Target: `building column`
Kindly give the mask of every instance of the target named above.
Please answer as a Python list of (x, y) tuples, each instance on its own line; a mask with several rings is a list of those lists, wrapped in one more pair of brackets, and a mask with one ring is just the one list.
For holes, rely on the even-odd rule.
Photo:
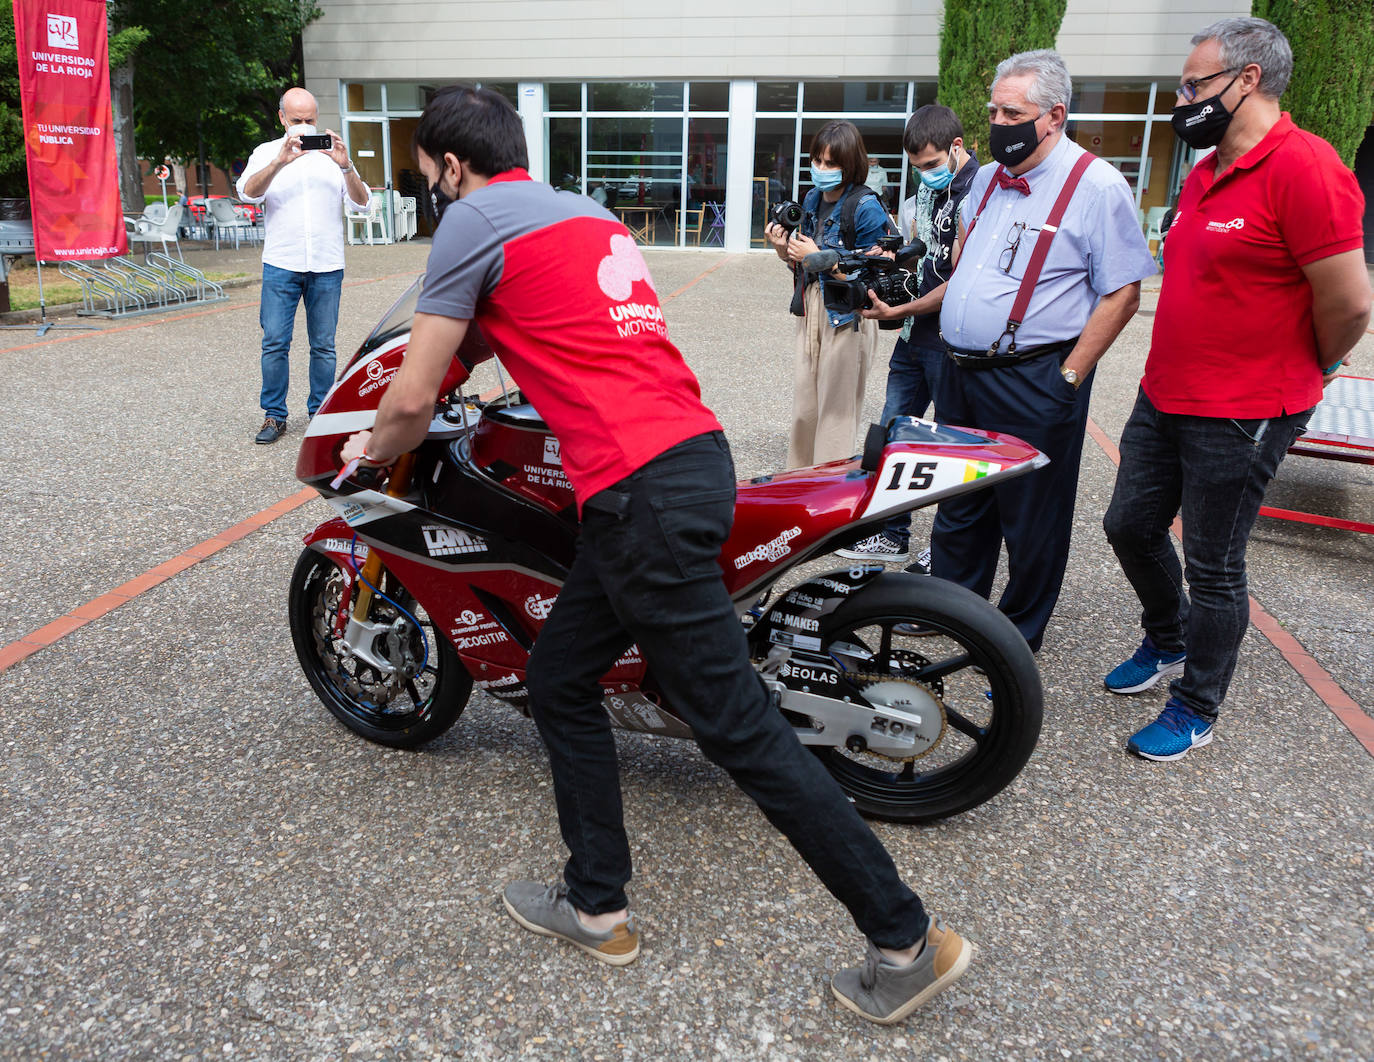
[(755, 149), (755, 115), (757, 96), (756, 82), (752, 80), (730, 81), (727, 137), (726, 206), (724, 245), (727, 251), (736, 252), (747, 251), (750, 247), (751, 217), (753, 193), (753, 172)]
[(546, 180), (547, 146), (543, 113), (545, 109), (545, 85), (541, 82), (519, 82), (517, 88), (518, 110), (525, 132), (529, 164), (528, 171), (535, 180)]

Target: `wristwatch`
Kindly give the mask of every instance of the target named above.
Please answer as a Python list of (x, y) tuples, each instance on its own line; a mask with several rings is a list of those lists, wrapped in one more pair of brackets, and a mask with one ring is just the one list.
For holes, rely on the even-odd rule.
[(347, 167), (340, 167), (342, 173), (346, 174), (354, 170), (354, 165), (351, 159)]
[(1061, 367), (1061, 374), (1067, 383), (1076, 389), (1081, 385), (1081, 378), (1078, 372), (1074, 369)]

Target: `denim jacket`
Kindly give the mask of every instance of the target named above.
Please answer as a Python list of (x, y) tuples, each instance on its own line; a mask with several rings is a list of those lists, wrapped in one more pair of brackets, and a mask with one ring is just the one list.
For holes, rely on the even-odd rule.
[[(852, 186), (847, 184), (841, 189), (841, 197), (826, 219), (821, 234), (817, 235), (817, 211), (821, 198), (820, 190), (812, 187), (803, 203), (804, 216), (798, 231), (814, 240), (820, 249), (835, 249), (843, 252), (864, 251), (876, 244), (879, 238), (886, 233), (888, 225), (887, 213), (876, 196), (868, 196), (861, 200), (854, 214), (855, 247), (845, 248), (840, 241), (841, 202)], [(826, 313), (831, 327), (837, 328), (854, 322), (858, 315), (854, 313), (836, 314), (827, 308)], [(798, 285), (792, 313), (801, 316), (800, 298), (803, 285)], [(805, 285), (817, 279), (821, 285), (823, 296), (826, 277), (803, 274)]]

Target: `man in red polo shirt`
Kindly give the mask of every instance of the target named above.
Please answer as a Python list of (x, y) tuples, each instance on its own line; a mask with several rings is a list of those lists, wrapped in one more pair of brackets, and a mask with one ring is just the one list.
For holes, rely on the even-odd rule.
[(433, 96), (414, 133), (417, 158), (441, 213), (405, 360), (380, 404), (374, 430), (350, 437), (341, 457), (384, 466), (424, 440), (439, 387), (473, 320), (559, 439), (582, 518), (577, 556), (530, 657), (527, 679), (533, 717), (548, 750), (562, 835), (570, 853), (561, 883), (513, 882), (502, 895), (510, 915), (524, 928), (569, 942), (600, 961), (623, 966), (639, 954), (639, 933), (624, 890), (631, 874), (613, 737), (602, 704), (601, 676), (634, 642), (707, 757), (727, 771), (786, 837), (871, 941), (868, 963), (836, 974), (832, 989), (843, 1005), (878, 1023), (899, 1021), (960, 976), (972, 957), (969, 942), (931, 921), (916, 894), (902, 882), (890, 856), (816, 757), (804, 748), (750, 665), (746, 640), (717, 563), (734, 516), (735, 480), (729, 449), (690, 369), (669, 339), (651, 277), (626, 227), (591, 200), (530, 179), (520, 116), (495, 92), (451, 85)]
[[(1159, 718), (1129, 737), (1127, 748), (1148, 760), (1174, 760), (1211, 741), (1218, 711), (1232, 677), (1249, 617), (1245, 559), (1248, 538), (1267, 486), (1284, 455), (1369, 321), (1371, 296), (1362, 247), (1363, 199), (1354, 176), (1326, 141), (1296, 127), (1278, 103), (1292, 72), (1292, 52), (1282, 32), (1263, 19), (1240, 17), (1221, 20), (1197, 34), (1183, 70), (1172, 126), (1181, 139), (1194, 148), (1217, 148), (1194, 167), (1183, 187), (1165, 249), (1165, 277), (1140, 394), (1120, 440), (1121, 464), (1103, 527), (1142, 605), (1143, 642), (1135, 654), (1105, 677), (1106, 688), (1117, 693), (1139, 693), (1171, 675), (1170, 696)], [(1181, 509), (1189, 592), (1168, 529)]]

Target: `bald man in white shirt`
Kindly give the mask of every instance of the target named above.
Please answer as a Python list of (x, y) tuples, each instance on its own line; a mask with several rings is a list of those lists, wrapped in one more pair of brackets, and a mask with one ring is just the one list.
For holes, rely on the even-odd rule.
[(304, 300), (310, 348), (308, 414), (313, 417), (335, 377), (335, 338), (344, 265), (344, 202), (357, 211), (367, 210), (370, 191), (354, 169), (341, 136), (326, 129), (333, 145), (327, 150), (303, 150), (301, 136), (315, 135), (319, 107), (313, 94), (297, 86), (282, 95), (278, 114), (286, 135), (256, 148), (235, 187), (244, 202), (264, 204), (265, 233), (260, 320), (263, 332), (261, 404), (265, 418), (254, 442), (272, 444), (286, 431), (288, 415), (289, 353), (297, 305)]

